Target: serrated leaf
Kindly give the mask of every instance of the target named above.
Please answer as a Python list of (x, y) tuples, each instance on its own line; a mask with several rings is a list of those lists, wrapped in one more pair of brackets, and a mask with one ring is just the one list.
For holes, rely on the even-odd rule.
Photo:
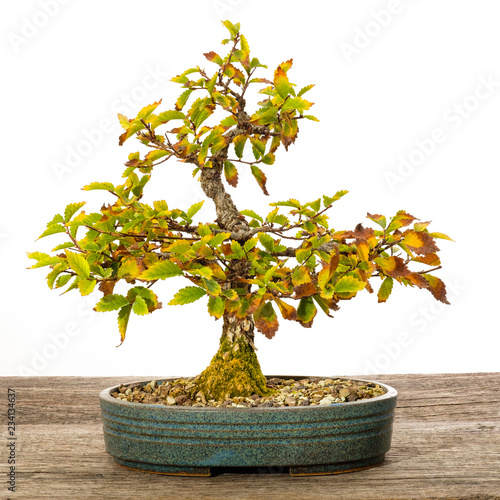
[(122, 295), (118, 294), (110, 294), (103, 296), (100, 300), (96, 305), (94, 309), (98, 312), (106, 312), (110, 311), (117, 310), (123, 307), (123, 306), (130, 305), (128, 299)]
[(120, 309), (118, 316), (118, 324), (119, 330), (121, 337), (121, 344), (124, 341), (126, 334), (128, 324), (132, 308), (132, 304), (128, 304)]
[(96, 280), (80, 279), (78, 281), (78, 287), (81, 294), (83, 296), (89, 295), (94, 289), (96, 284)]
[(297, 320), (303, 327), (310, 328), (317, 313), (317, 309), (312, 298), (313, 297), (304, 297), (300, 299), (299, 306), (297, 309)]
[(78, 203), (72, 203), (68, 205), (65, 209), (64, 214), (64, 221), (65, 223), (69, 222), (75, 213), (87, 203), (85, 202), (80, 202)]
[(223, 232), (215, 235), (207, 244), (213, 247), (217, 247), (222, 244), (222, 242), (231, 237), (231, 233)]
[(190, 286), (183, 288), (176, 293), (174, 297), (169, 303), (169, 305), (182, 305), (194, 302), (207, 294), (206, 290), (200, 287), (196, 286)]
[(140, 279), (143, 279), (149, 281), (160, 279), (164, 279), (176, 276), (179, 276), (183, 274), (182, 270), (174, 263), (168, 260), (155, 263), (140, 275)]
[(275, 71), (274, 76), (274, 87), (278, 93), (283, 99), (287, 97), (291, 89), (289, 81), (286, 73), (280, 65)]
[(237, 259), (241, 259), (244, 258), (244, 253), (243, 249), (237, 240), (232, 240), (231, 243), (231, 249), (233, 253)]
[(385, 229), (387, 224), (386, 217), (382, 215), (374, 214), (367, 213), (367, 218), (368, 218), (375, 222), (379, 225), (384, 229)]
[(387, 300), (391, 293), (393, 288), (393, 278), (387, 276), (382, 283), (382, 284), (377, 295), (378, 295), (378, 302), (381, 303), (385, 302)]
[(208, 302), (208, 311), (210, 315), (215, 317), (220, 319), (223, 315), (225, 310), (225, 305), (224, 300), (220, 297), (218, 297), (210, 296)]
[(81, 189), (87, 191), (96, 190), (105, 190), (109, 191), (114, 192), (115, 188), (113, 184), (108, 182), (93, 182), (87, 185), (86, 185)]
[(138, 295), (137, 295), (134, 301), (132, 309), (135, 314), (143, 316), (149, 313), (148, 307), (145, 301), (142, 296)]
[(181, 93), (176, 102), (175, 107), (177, 111), (179, 111), (184, 107), (193, 91), (192, 89), (189, 89)]
[(235, 151), (235, 153), (240, 160), (243, 156), (243, 152), (245, 144), (248, 138), (248, 135), (238, 135), (233, 139), (233, 143)]
[(252, 217), (252, 218), (257, 220), (262, 223), (263, 223), (263, 218), (253, 211), (251, 210), (242, 210), (240, 213), (245, 216)]
[(229, 20), (224, 20), (226, 21), (222, 21), (222, 23), (229, 31), (231, 35), (231, 39), (234, 39), (238, 33), (240, 29), (240, 23), (236, 23), (236, 25), (232, 24)]
[(37, 238), (40, 239), (47, 236), (59, 233), (63, 233), (67, 230), (62, 226), (58, 224), (52, 224), (47, 227), (47, 229)]
[(238, 173), (235, 165), (231, 162), (227, 160), (224, 163), (224, 172), (226, 180), (232, 187), (236, 187), (238, 182)]
[(89, 278), (90, 272), (89, 264), (85, 258), (80, 254), (68, 251), (65, 251), (67, 259), (69, 265), (76, 274), (81, 277)]
[(323, 201), (325, 208), (329, 206), (334, 202), (338, 200), (342, 197), (348, 193), (348, 191), (346, 190), (341, 190), (336, 192), (334, 196), (332, 197), (323, 196)]
[(302, 88), (297, 95), (297, 97), (299, 97), (303, 95), (305, 93), (312, 89), (315, 85), (316, 84), (311, 84)]
[(258, 234), (258, 238), (260, 242), (268, 252), (272, 252), (274, 250), (274, 246), (275, 246), (273, 238), (269, 235), (263, 232), (259, 232)]
[(342, 276), (335, 285), (335, 293), (346, 294), (355, 293), (365, 288), (366, 282), (358, 280), (358, 279), (352, 276)]
[(434, 233), (429, 233), (430, 236), (434, 238), (450, 240), (448, 241), (454, 241), (452, 238), (443, 233), (437, 232), (432, 232)]
[(262, 190), (265, 195), (269, 195), (269, 194), (266, 187), (267, 178), (263, 172), (255, 165), (251, 165), (251, 171), (254, 177), (257, 181)]
[(221, 288), (219, 284), (215, 280), (211, 279), (202, 278), (206, 289), (211, 296), (219, 296), (221, 292)]
[(245, 251), (247, 253), (255, 247), (258, 241), (258, 238), (256, 237), (250, 239), (245, 242), (243, 247)]
[(204, 203), (204, 201), (200, 201), (200, 202), (194, 204), (188, 209), (187, 214), (188, 219), (192, 219), (197, 212), (201, 209)]

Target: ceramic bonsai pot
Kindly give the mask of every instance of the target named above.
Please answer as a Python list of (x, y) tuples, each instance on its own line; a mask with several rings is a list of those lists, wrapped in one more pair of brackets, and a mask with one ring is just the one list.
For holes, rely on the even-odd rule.
[[(100, 397), (106, 449), (120, 465), (143, 471), (175, 475), (208, 476), (218, 467), (288, 467), (292, 476), (342, 473), (369, 468), (381, 463), (390, 447), (397, 392), (392, 387), (378, 383), (387, 392), (379, 397), (351, 402), (312, 406), (235, 408), (231, 407), (189, 407), (134, 403), (120, 400), (110, 396), (118, 387), (109, 388), (101, 392)], [(307, 377), (283, 376), (272, 376), (281, 378), (298, 380)]]

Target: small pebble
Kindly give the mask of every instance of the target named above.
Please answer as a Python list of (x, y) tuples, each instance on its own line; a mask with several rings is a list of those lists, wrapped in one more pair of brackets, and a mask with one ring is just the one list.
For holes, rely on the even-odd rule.
[(273, 394), (260, 397), (257, 393), (247, 397), (227, 398), (223, 401), (207, 400), (204, 394), (200, 392), (196, 393), (192, 390), (196, 387), (193, 378), (165, 381), (160, 384), (155, 380), (145, 384), (121, 385), (110, 395), (120, 400), (138, 403), (175, 406), (214, 407), (232, 407), (241, 408), (299, 406), (324, 406), (337, 403), (349, 402), (376, 397), (384, 394), (384, 390), (377, 383), (362, 383), (358, 386), (354, 381), (343, 379), (322, 379), (316, 378), (300, 380), (273, 378), (267, 380), (267, 387), (273, 390)]

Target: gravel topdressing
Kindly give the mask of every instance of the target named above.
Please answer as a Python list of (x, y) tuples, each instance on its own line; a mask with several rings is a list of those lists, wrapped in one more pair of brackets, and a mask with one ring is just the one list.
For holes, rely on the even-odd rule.
[(382, 395), (386, 392), (379, 384), (368, 382), (357, 382), (346, 379), (312, 378), (306, 378), (299, 380), (275, 378), (267, 378), (267, 386), (275, 390), (273, 395), (262, 397), (254, 395), (247, 398), (243, 397), (236, 397), (222, 401), (208, 400), (200, 393), (193, 395), (194, 377), (166, 381), (159, 383), (154, 380), (145, 384), (138, 383), (120, 386), (116, 392), (110, 393), (113, 397), (125, 401), (147, 404), (156, 404), (170, 406), (217, 407), (269, 407), (326, 405), (368, 399)]

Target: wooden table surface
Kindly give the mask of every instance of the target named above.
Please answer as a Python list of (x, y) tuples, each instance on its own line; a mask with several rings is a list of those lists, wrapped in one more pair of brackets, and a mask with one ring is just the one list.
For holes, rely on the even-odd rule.
[[(113, 378), (47, 377), (0, 377), (1, 400), (0, 411), (2, 416), (0, 458), (0, 498), (5, 499), (183, 499), (302, 499), (442, 499), (500, 499), (500, 373), (473, 374), (411, 375), (390, 375), (371, 377), (395, 387), (399, 392), (392, 446), (383, 465), (368, 470), (331, 476), (291, 477), (285, 472), (261, 470), (226, 472), (208, 478), (167, 476), (130, 471), (115, 464), (104, 448), (98, 397), (99, 391), (116, 383), (155, 379), (149, 375)], [(14, 389), (16, 396), (16, 493), (8, 492), (7, 401), (8, 388)]]

